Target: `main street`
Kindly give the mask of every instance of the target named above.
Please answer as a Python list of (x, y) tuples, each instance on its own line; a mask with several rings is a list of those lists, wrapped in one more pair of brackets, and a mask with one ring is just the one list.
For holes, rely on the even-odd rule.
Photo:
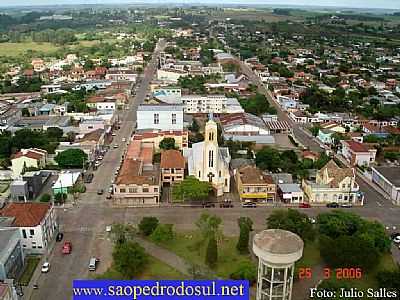
[[(157, 67), (159, 52), (163, 50), (166, 44), (164, 40), (160, 40), (150, 61), (144, 71), (142, 79), (136, 91), (136, 95), (129, 104), (129, 108), (121, 115), (121, 126), (113, 140), (112, 145), (116, 144), (120, 146), (116, 150), (111, 146), (109, 151), (105, 154), (101, 165), (95, 173), (93, 182), (87, 185), (87, 192), (81, 195), (77, 205), (71, 208), (58, 210), (61, 231), (64, 232), (64, 241), (72, 241), (72, 253), (68, 255), (61, 255), (61, 244), (57, 242), (52, 252), (48, 255), (48, 259), (51, 264), (51, 271), (47, 274), (40, 274), (37, 269), (29, 287), (24, 290), (24, 299), (51, 300), (71, 299), (72, 281), (79, 278), (89, 278), (88, 267), (90, 257), (101, 257), (101, 249), (97, 247), (98, 239), (104, 233), (106, 224), (119, 221), (119, 216), (109, 213), (110, 209), (104, 195), (96, 195), (99, 188), (107, 191), (112, 182), (115, 172), (120, 165), (122, 156), (126, 147), (126, 143), (122, 142), (123, 138), (128, 139), (132, 135), (136, 120), (136, 112), (139, 105), (144, 101), (149, 89), (149, 84), (153, 78)], [(36, 290), (32, 290), (32, 284), (36, 284), (40, 287)]]

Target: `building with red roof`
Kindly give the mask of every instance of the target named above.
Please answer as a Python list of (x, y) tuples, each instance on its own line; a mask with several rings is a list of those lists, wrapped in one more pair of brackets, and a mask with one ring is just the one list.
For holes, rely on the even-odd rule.
[(28, 149), (21, 149), (18, 153), (14, 154), (11, 160), (13, 177), (15, 178), (21, 175), (26, 168), (35, 168), (40, 169), (45, 167), (47, 162), (47, 151), (41, 149), (35, 148)]
[(160, 166), (161, 170), (162, 182), (163, 184), (170, 185), (176, 182), (181, 182), (184, 178), (185, 164), (185, 160), (183, 156), (180, 151), (176, 150), (166, 150), (161, 153), (161, 162)]
[(341, 142), (342, 144), (342, 154), (351, 165), (356, 166), (354, 165), (363, 166), (368, 166), (375, 161), (377, 150), (374, 148), (362, 143), (352, 140), (345, 140)]
[(0, 220), (2, 225), (5, 225), (10, 228), (18, 228), (20, 232), (22, 246), (24, 250), (30, 253), (44, 253), (54, 235), (58, 232), (58, 225), (55, 208), (51, 204), (45, 203), (38, 203), (28, 202), (20, 203), (16, 202), (14, 203), (10, 203), (0, 210)]

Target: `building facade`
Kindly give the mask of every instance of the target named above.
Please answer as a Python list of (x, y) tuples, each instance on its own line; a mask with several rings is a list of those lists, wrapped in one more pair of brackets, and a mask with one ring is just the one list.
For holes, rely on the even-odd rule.
[(177, 182), (181, 182), (184, 178), (185, 166), (185, 160), (183, 156), (180, 151), (176, 150), (166, 150), (161, 153), (161, 163), (160, 163), (162, 183), (166, 185), (171, 185)]
[(173, 130), (183, 130), (183, 107), (180, 105), (140, 105), (137, 111), (137, 130), (155, 129), (160, 130), (166, 131)]
[(400, 205), (400, 167), (372, 167), (372, 181), (380, 187), (390, 198), (392, 202), (396, 205)]

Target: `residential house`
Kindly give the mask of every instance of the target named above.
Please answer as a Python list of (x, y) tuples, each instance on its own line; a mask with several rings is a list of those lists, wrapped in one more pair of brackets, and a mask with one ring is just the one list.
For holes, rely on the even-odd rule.
[(162, 105), (151, 105), (145, 104), (143, 105), (139, 105), (137, 112), (137, 130), (154, 129), (165, 131), (174, 130), (183, 131), (183, 105), (170, 105), (166, 104)]
[(113, 98), (106, 97), (102, 96), (91, 96), (86, 100), (87, 106), (91, 108), (95, 108), (97, 110), (109, 110), (114, 111), (116, 108), (116, 100)]
[(45, 253), (45, 252), (54, 236), (58, 231), (58, 222), (56, 212), (52, 205), (45, 203), (35, 203), (10, 203), (0, 210), (0, 216), (3, 217), (9, 218), (10, 222), (8, 227), (13, 228), (18, 228), (19, 230), (23, 250), (27, 253)]
[(276, 195), (276, 186), (271, 176), (264, 174), (261, 170), (254, 166), (250, 166), (248, 165), (235, 170), (235, 177), (237, 188), (241, 201), (248, 202), (246, 201), (267, 202), (274, 202)]
[(160, 165), (161, 171), (161, 180), (164, 185), (171, 185), (184, 179), (185, 165), (185, 159), (179, 150), (167, 150), (166, 151), (162, 151), (161, 156), (161, 161)]
[(130, 69), (116, 68), (118, 69), (109, 69), (106, 74), (105, 77), (106, 80), (110, 80), (115, 82), (122, 81), (136, 82), (137, 77), (137, 73), (134, 71)]
[(395, 205), (400, 205), (400, 167), (378, 167), (372, 166), (372, 181), (380, 187), (390, 198)]
[[(23, 271), (24, 263), (24, 253), (22, 245), (21, 240), (20, 232), (18, 228), (10, 228), (8, 227), (12, 221), (10, 218), (0, 217), (0, 282), (4, 281), (8, 279), (12, 279), (17, 280)], [(13, 298), (2, 298), (2, 288), (5, 288), (0, 285), (0, 299), (8, 300)]]
[(186, 77), (188, 76), (188, 72), (186, 71), (170, 68), (163, 68), (157, 70), (157, 78), (158, 80), (169, 81), (175, 83), (177, 83), (179, 78), (182, 77)]
[(377, 151), (375, 148), (366, 145), (352, 140), (341, 140), (342, 148), (341, 153), (352, 166), (369, 166), (372, 162), (374, 164)]
[(66, 172), (61, 172), (56, 182), (53, 184), (52, 189), (54, 195), (61, 193), (67, 194), (70, 188), (71, 188), (76, 184), (82, 174), (79, 172), (73, 172), (68, 171)]
[(303, 180), (302, 185), (304, 191), (308, 198), (310, 204), (343, 203), (348, 203), (362, 205), (363, 203), (363, 199), (359, 192), (359, 187), (355, 179), (355, 170), (352, 168), (341, 168), (331, 159), (326, 165), (317, 172), (315, 182)]
[(277, 187), (277, 194), (280, 199), (283, 203), (292, 204), (304, 203), (304, 193), (299, 184), (293, 183), (279, 183)]
[(223, 147), (219, 147), (217, 139), (217, 125), (212, 118), (206, 123), (205, 130), (205, 140), (202, 142), (194, 143), (191, 148), (184, 149), (184, 155), (187, 160), (188, 164), (189, 175), (194, 176), (201, 181), (206, 181), (211, 183), (218, 197), (230, 191), (230, 179), (229, 164), (231, 159), (228, 148)]
[(45, 167), (47, 163), (47, 151), (45, 150), (34, 148), (28, 149), (22, 149), (13, 156), (11, 160), (11, 167), (14, 179), (20, 175), (28, 168), (35, 168), (40, 169)]
[(334, 132), (330, 130), (324, 129), (319, 129), (317, 138), (323, 143), (328, 145), (333, 144), (333, 136)]
[(137, 132), (132, 136), (132, 140), (141, 140), (145, 144), (152, 144), (155, 151), (160, 151), (159, 145), (161, 141), (165, 138), (173, 138), (175, 141), (175, 147), (180, 150), (188, 147), (188, 131), (167, 131), (154, 130), (148, 131)]

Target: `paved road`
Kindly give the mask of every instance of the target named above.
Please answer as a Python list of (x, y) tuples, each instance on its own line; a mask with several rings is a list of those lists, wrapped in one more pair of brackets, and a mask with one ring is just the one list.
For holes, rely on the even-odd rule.
[(62, 255), (60, 249), (62, 245), (58, 242), (49, 257), (51, 268), (49, 274), (35, 274), (35, 281), (39, 286), (39, 290), (26, 289), (24, 299), (51, 300), (71, 299), (72, 279), (89, 278), (88, 263), (91, 256), (101, 257), (102, 248), (96, 247), (97, 239), (103, 235), (106, 225), (119, 220), (118, 214), (106, 219), (109, 209), (104, 196), (97, 196), (97, 189), (107, 190), (112, 183), (114, 175), (121, 162), (121, 158), (127, 145), (122, 142), (122, 138), (129, 138), (132, 134), (136, 120), (136, 111), (139, 104), (143, 103), (149, 89), (149, 84), (156, 71), (158, 54), (165, 46), (165, 42), (161, 40), (154, 52), (151, 60), (144, 71), (143, 77), (135, 96), (131, 101), (127, 110), (122, 113), (122, 124), (115, 137), (112, 145), (116, 144), (120, 145), (117, 149), (111, 148), (105, 155), (101, 165), (95, 173), (93, 182), (87, 186), (87, 192), (83, 194), (75, 207), (66, 210), (58, 209), (61, 229), (64, 233), (64, 241), (71, 240), (73, 247), (71, 255)]

